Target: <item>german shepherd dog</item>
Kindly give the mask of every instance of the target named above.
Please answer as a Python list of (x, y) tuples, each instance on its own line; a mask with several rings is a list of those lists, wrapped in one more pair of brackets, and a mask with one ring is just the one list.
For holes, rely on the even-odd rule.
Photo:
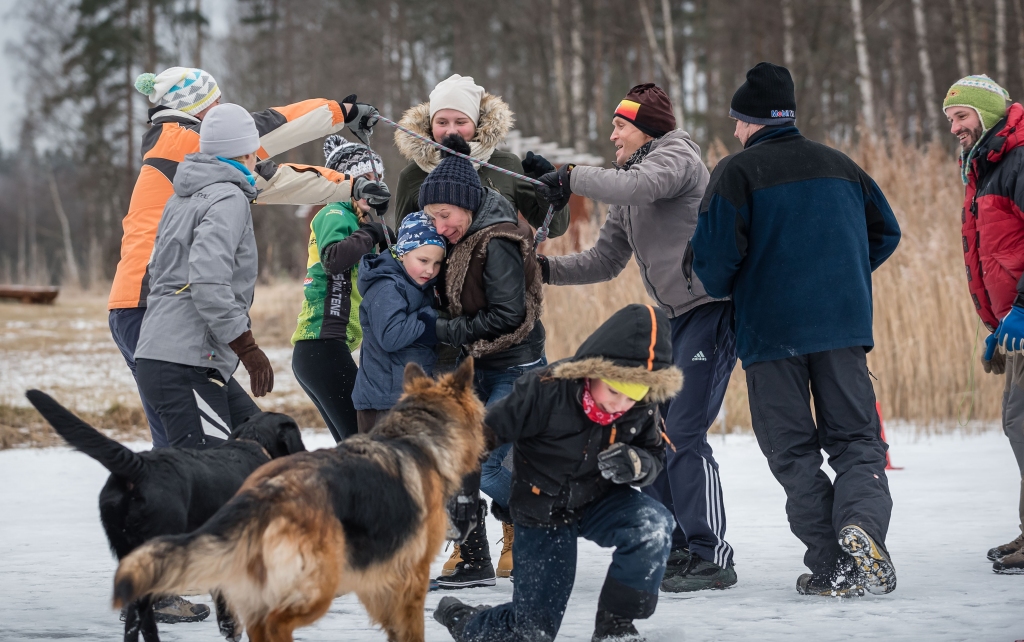
[(469, 358), (456, 371), (433, 381), (414, 362), (405, 368), (403, 397), (370, 433), (347, 438), (335, 448), (301, 454), (265, 465), (248, 478), (239, 493), (204, 525), (190, 534), (153, 539), (122, 560), (114, 579), (115, 608), (143, 596), (173, 594), (191, 586), (217, 591), (226, 601), (253, 642), (291, 642), (294, 629), (311, 624), (327, 613), (334, 596), (355, 592), (374, 622), (380, 624), (392, 642), (421, 642), (424, 638), (424, 605), (429, 583), (429, 568), (448, 533), (447, 501), (459, 489), (463, 477), (477, 469), (484, 447), (483, 406), (473, 393), (473, 363)]
[[(111, 548), (119, 561), (152, 537), (186, 533), (198, 528), (234, 495), (253, 471), (273, 459), (305, 451), (298, 426), (290, 417), (277, 413), (259, 413), (238, 426), (224, 443), (205, 450), (166, 448), (137, 453), (104, 435), (62, 406), (50, 396), (37, 389), (25, 393), (31, 403), (67, 442), (103, 465), (111, 474), (99, 495), (100, 518)], [(125, 641), (132, 642), (138, 639), (140, 627), (148, 642), (158, 642), (156, 619), (151, 603), (142, 604), (131, 603), (125, 611)], [(221, 600), (214, 596), (222, 629), (228, 635), (231, 624)]]

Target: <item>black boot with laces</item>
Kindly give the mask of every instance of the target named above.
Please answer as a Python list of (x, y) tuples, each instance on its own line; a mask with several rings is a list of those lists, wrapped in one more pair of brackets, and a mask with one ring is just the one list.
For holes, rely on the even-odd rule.
[(646, 642), (634, 626), (631, 618), (622, 617), (605, 610), (599, 610), (596, 617), (595, 630), (591, 642)]

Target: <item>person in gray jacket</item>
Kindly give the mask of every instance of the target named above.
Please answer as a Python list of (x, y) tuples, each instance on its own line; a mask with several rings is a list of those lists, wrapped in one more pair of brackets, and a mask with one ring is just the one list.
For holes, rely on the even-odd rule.
[[(250, 112), (235, 104), (220, 104), (209, 111), (200, 127), (200, 152), (187, 155), (174, 176), (174, 194), (165, 205), (149, 266), (150, 292), (135, 354), (140, 388), (159, 415), (171, 446), (205, 448), (226, 440), (234, 427), (260, 410), (232, 376), (240, 360), (250, 377), (252, 394), (259, 398), (273, 390), (273, 371), (269, 360), (253, 339), (249, 316), (258, 270), (257, 248), (249, 204), (258, 196), (253, 173), (261, 140)], [(386, 188), (360, 177), (352, 184), (354, 198), (368, 197), (367, 191), (377, 194), (368, 200), (385, 200)]]
[(705, 435), (720, 411), (736, 357), (732, 301), (710, 297), (696, 279), (689, 289), (682, 270), (683, 252), (695, 228), (701, 199), (709, 181), (709, 173), (700, 156), (700, 150), (685, 131), (677, 129), (671, 103), (663, 90), (651, 83), (634, 86), (614, 111), (612, 141), (616, 148), (616, 169), (566, 165), (539, 178), (547, 187), (537, 188), (557, 209), (567, 203), (572, 193), (610, 204), (608, 216), (594, 247), (581, 253), (556, 257), (539, 256), (544, 282), (554, 285), (586, 284), (611, 280), (635, 257), (648, 295), (671, 317), (673, 361), (684, 373), (683, 392), (662, 408), (667, 434), (675, 449), (668, 449), (665, 471), (645, 491), (660, 500), (676, 517), (672, 548), (662, 590), (676, 592), (726, 588), (736, 583), (732, 547), (724, 540), (726, 523), (719, 469)]

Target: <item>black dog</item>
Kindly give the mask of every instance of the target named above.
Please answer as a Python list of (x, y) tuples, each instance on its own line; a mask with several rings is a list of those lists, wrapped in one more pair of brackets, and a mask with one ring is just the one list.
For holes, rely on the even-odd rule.
[[(100, 518), (111, 548), (119, 560), (152, 537), (192, 532), (200, 526), (232, 497), (251, 473), (272, 459), (306, 451), (295, 420), (283, 414), (260, 412), (239, 425), (225, 443), (204, 450), (165, 448), (137, 453), (100, 433), (40, 390), (30, 390), (26, 394), (30, 402), (69, 444), (100, 462), (111, 474), (99, 495)], [(159, 642), (151, 598), (128, 605), (125, 615), (125, 642), (135, 642), (141, 630), (146, 642)], [(221, 597), (214, 595), (221, 631), (230, 639), (237, 638), (234, 623)]]

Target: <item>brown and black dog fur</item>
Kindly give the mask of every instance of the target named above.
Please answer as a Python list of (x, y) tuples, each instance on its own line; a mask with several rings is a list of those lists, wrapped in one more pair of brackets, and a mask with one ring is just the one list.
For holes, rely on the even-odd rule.
[(438, 553), (448, 531), (447, 501), (459, 488), (463, 477), (477, 468), (484, 448), (483, 406), (473, 393), (473, 359), (468, 359), (454, 373), (432, 380), (415, 363), (406, 366), (403, 397), (370, 434), (351, 436), (335, 448), (300, 454), (264, 465), (247, 480), (237, 495), (204, 525), (191, 534), (153, 539), (122, 560), (115, 577), (114, 607), (146, 595), (174, 594), (187, 586), (218, 590), (254, 642), (292, 641), (293, 629), (311, 624), (325, 614), (335, 596), (355, 592), (373, 620), (381, 625), (392, 642), (418, 642), (424, 639), (424, 603), (429, 584), (429, 565)]

